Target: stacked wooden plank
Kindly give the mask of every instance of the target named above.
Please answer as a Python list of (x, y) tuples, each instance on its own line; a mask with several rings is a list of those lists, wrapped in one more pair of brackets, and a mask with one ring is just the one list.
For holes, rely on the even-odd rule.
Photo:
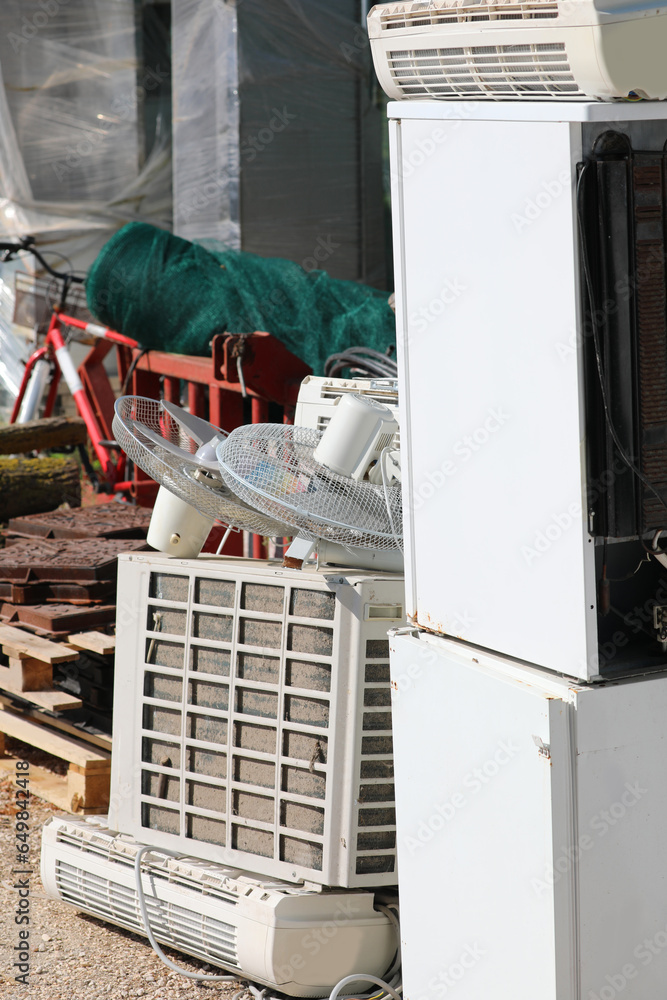
[(16, 758), (30, 759), (32, 791), (65, 809), (81, 813), (104, 812), (108, 806), (113, 688), (116, 603), (117, 558), (121, 552), (143, 550), (151, 512), (111, 501), (91, 508), (61, 509), (48, 514), (13, 516), (2, 533), (6, 546), (0, 549), (0, 772), (13, 769)]
[(80, 730), (62, 715), (83, 708), (81, 698), (54, 686), (54, 668), (77, 661), (82, 653), (99, 650), (105, 656), (113, 655), (114, 637), (93, 633), (72, 636), (69, 643), (54, 642), (12, 626), (0, 625), (0, 644), (5, 665), (0, 665), (0, 687), (4, 692), (0, 697), (0, 771), (13, 770), (20, 753), (7, 753), (5, 736), (68, 762), (67, 772), (63, 777), (46, 768), (31, 764), (31, 789), (38, 795), (69, 811), (86, 813), (103, 812), (108, 805), (110, 774), (110, 743), (102, 737)]

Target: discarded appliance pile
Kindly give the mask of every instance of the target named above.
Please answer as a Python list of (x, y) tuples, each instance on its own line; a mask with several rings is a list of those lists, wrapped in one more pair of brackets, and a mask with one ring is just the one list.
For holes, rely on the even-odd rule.
[[(227, 434), (169, 402), (122, 396), (117, 402), (113, 433), (128, 455), (161, 485), (147, 540), (162, 552), (128, 552), (119, 559), (119, 592), (137, 612), (118, 635), (115, 699), (117, 724), (114, 728), (110, 812), (89, 822), (57, 818), (46, 825), (43, 838), (42, 875), (47, 892), (85, 912), (147, 935), (158, 953), (164, 943), (226, 969), (220, 978), (247, 979), (256, 995), (265, 987), (294, 996), (323, 996), (349, 975), (342, 995), (364, 995), (370, 981), (397, 997), (400, 972), (388, 628), (404, 622), (398, 393), (395, 379), (349, 380), (307, 377), (301, 388), (294, 425), (252, 424)], [(284, 562), (199, 555), (213, 521), (279, 538), (294, 536)], [(309, 953), (300, 945), (307, 933), (329, 937), (327, 948)]]

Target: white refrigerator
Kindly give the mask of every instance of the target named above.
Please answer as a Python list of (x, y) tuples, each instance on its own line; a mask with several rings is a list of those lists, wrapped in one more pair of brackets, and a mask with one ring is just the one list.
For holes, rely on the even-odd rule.
[(599, 679), (606, 649), (613, 668), (635, 635), (607, 646), (623, 623), (601, 642), (590, 499), (607, 482), (590, 482), (586, 468), (585, 344), (576, 198), (578, 165), (607, 130), (627, 136), (634, 148), (661, 151), (667, 139), (667, 102), (621, 103), (405, 101), (389, 104), (404, 503), (407, 610), (415, 624), (586, 680)]
[[(406, 601), (411, 630), (394, 632), (391, 642), (392, 701), (405, 998), (409, 1000), (660, 1000), (667, 984), (667, 664), (651, 619), (653, 605), (666, 591), (655, 559), (640, 569), (641, 605), (613, 631), (601, 605), (600, 567), (607, 550), (629, 539), (603, 539), (592, 518), (587, 458), (587, 356), (577, 194), (579, 166), (610, 129), (637, 149), (660, 154), (667, 139), (667, 104), (413, 101), (389, 104), (403, 469)], [(650, 653), (633, 661), (637, 634)]]

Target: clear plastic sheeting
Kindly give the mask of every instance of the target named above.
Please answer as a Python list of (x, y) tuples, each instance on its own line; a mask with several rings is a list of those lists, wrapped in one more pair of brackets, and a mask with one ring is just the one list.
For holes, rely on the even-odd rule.
[(216, 239), (235, 249), (292, 260), (309, 271), (324, 268), (334, 278), (357, 280), (385, 288), (386, 276), (382, 165), (383, 104), (378, 100), (366, 31), (360, 22), (359, 0), (276, 0), (269, 5), (263, 0), (172, 0), (174, 95), (174, 232), (190, 240)]
[(14, 310), (14, 276), (17, 263), (3, 265), (0, 274), (0, 424), (8, 422), (19, 390), (24, 370), (24, 364), (30, 352), (29, 344), (15, 333), (12, 326)]
[(174, 79), (174, 227), (177, 234), (187, 239), (216, 239), (235, 249), (241, 249), (239, 190), (240, 177), (238, 64), (237, 59), (237, 13), (235, 4), (205, 0), (172, 0), (172, 55)]
[[(158, 225), (169, 225), (171, 216), (171, 173), (169, 99), (170, 58), (145, 63), (146, 36), (164, 30), (158, 16), (152, 17), (132, 0), (3, 0), (0, 10), (0, 229), (6, 237), (35, 233), (41, 247), (55, 249), (67, 256), (77, 268), (86, 268), (115, 229), (136, 218), (148, 219)], [(155, 113), (155, 95), (165, 98), (163, 121)], [(146, 128), (146, 108), (151, 107), (151, 130)]]

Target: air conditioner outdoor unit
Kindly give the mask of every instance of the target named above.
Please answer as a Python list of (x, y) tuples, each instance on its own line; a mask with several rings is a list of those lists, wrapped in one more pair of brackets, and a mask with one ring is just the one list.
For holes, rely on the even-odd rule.
[[(339, 397), (352, 394), (372, 399), (388, 407), (398, 422), (399, 414), (398, 383), (396, 379), (388, 378), (360, 379), (349, 379), (314, 376), (307, 376), (300, 386), (294, 421), (296, 425), (324, 431), (330, 421)], [(394, 447), (400, 447), (400, 432), (396, 432)]]
[[(142, 883), (151, 929), (159, 942), (293, 996), (314, 997), (327, 995), (341, 977), (362, 971), (381, 976), (386, 973), (398, 943), (389, 916), (375, 909), (372, 892), (318, 892), (187, 857), (173, 858), (153, 848), (143, 859)], [(135, 882), (135, 858), (142, 845), (105, 827), (105, 816), (79, 820), (68, 817), (52, 817), (43, 829), (41, 876), (47, 894), (89, 914), (138, 933), (145, 933)]]
[(376, 5), (367, 18), (376, 72), (383, 88), (392, 99), (426, 99), (563, 100), (664, 99), (667, 95), (667, 70), (663, 56), (667, 39), (667, 8), (658, 4), (629, 5), (615, 0), (504, 0), (497, 2), (459, 3), (454, 0), (416, 0)]
[(290, 881), (305, 880), (327, 886), (350, 887), (393, 885), (397, 883), (389, 664), (388, 629), (404, 620), (403, 576), (364, 570), (287, 570), (276, 563), (202, 556), (194, 560), (175, 560), (153, 552), (119, 558), (119, 609), (115, 688), (115, 725), (110, 822), (112, 828), (153, 845)]

